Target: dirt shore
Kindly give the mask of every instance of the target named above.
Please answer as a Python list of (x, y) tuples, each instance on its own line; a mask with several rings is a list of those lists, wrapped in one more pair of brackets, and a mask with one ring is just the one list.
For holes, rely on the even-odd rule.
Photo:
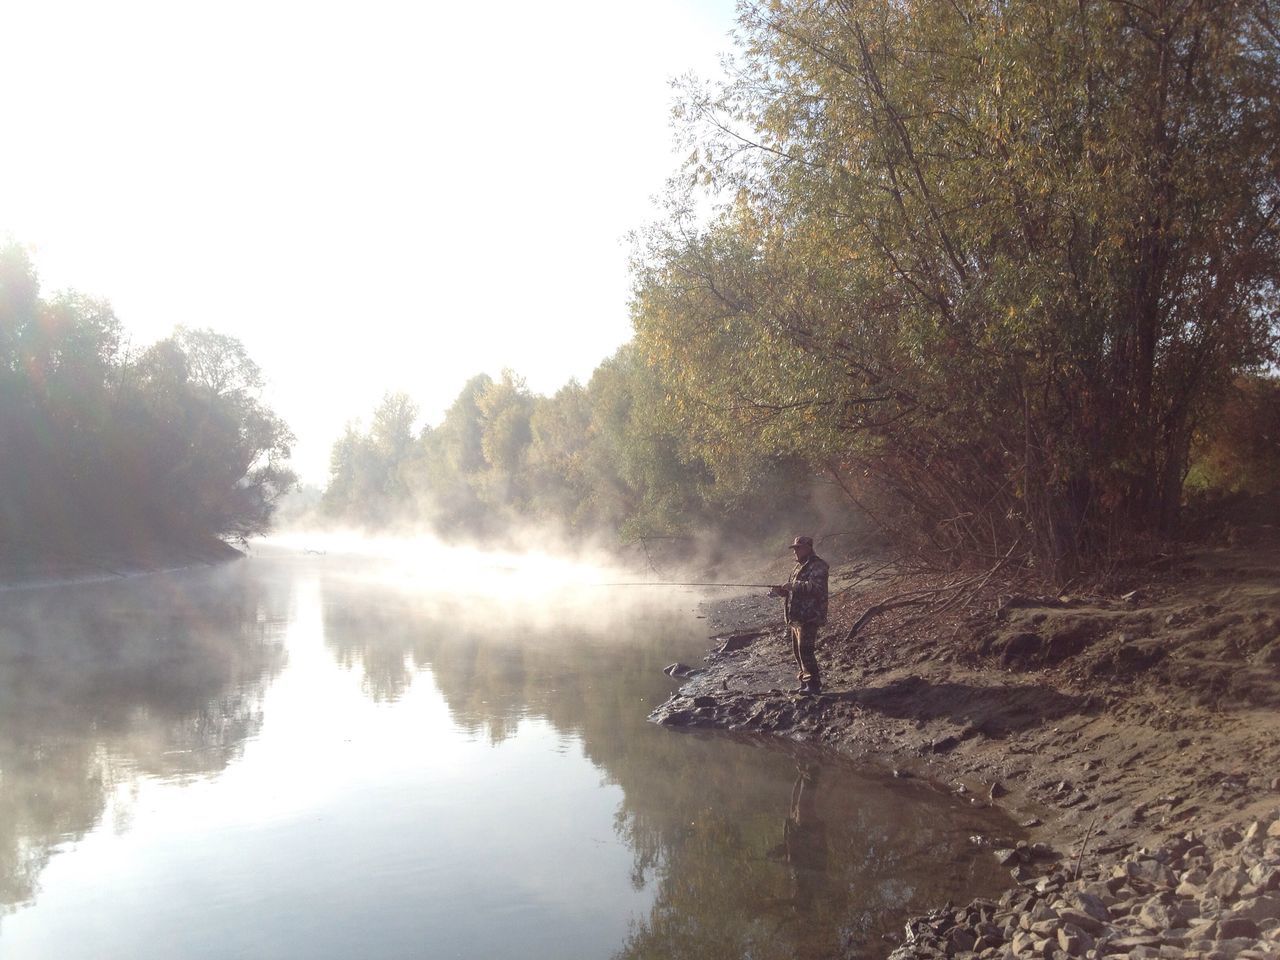
[[(890, 766), (900, 775), (922, 777), (975, 803), (1005, 806), (1030, 832), (1030, 847), (1010, 855), (1006, 838), (983, 838), (1009, 865), (1012, 885), (1031, 886), (1055, 871), (1094, 876), (1180, 837), (1205, 835), (1256, 820), (1271, 823), (1280, 804), (1280, 546), (1203, 550), (1178, 557), (1109, 595), (1032, 596), (997, 592), (933, 616), (907, 606), (884, 613), (847, 640), (851, 626), (870, 605), (929, 585), (926, 579), (891, 576), (868, 562), (833, 565), (831, 617), (818, 642), (825, 691), (816, 697), (787, 692), (797, 684), (775, 599), (746, 595), (706, 604), (715, 649), (690, 675), (677, 670), (684, 684), (651, 717), (666, 726), (750, 730), (825, 745), (847, 756)], [(1036, 857), (1025, 852), (1038, 842), (1055, 855)]]
[(201, 565), (211, 565), (241, 558), (243, 553), (220, 539), (209, 538), (161, 543), (149, 541), (125, 545), (84, 545), (57, 553), (44, 548), (38, 551), (5, 550), (0, 543), (0, 590), (23, 589), (111, 580)]

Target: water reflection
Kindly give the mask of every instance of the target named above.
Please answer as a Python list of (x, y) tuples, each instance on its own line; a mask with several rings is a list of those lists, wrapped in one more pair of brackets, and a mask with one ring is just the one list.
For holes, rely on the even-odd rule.
[[(0, 614), (0, 898), (24, 925), (0, 928), (0, 942), (21, 958), (56, 944), (58, 956), (130, 956), (129, 926), (146, 942), (164, 940), (168, 956), (394, 957), (713, 958), (881, 955), (885, 931), (898, 928), (905, 914), (960, 894), (996, 890), (1001, 878), (991, 858), (977, 859), (965, 838), (994, 829), (978, 813), (922, 786), (853, 769), (797, 747), (721, 734), (680, 734), (646, 723), (646, 714), (671, 688), (660, 668), (672, 659), (696, 659), (706, 642), (691, 594), (622, 594), (575, 587), (503, 591), (500, 572), (470, 569), (489, 594), (455, 578), (441, 591), (432, 576), (393, 575), (374, 561), (276, 555), (213, 571), (8, 597)], [(64, 883), (45, 917), (39, 879), (53, 855), (80, 863), (69, 843), (108, 826), (126, 836), (149, 835), (127, 850), (147, 869), (126, 902), (86, 866), (91, 882)], [(132, 801), (143, 781), (199, 785), (153, 803)]]
[(411, 683), (416, 669), (428, 668), (456, 723), (495, 744), (515, 735), (522, 720), (539, 717), (580, 739), (583, 751), (624, 795), (615, 815), (615, 832), (634, 854), (630, 883), (655, 895), (649, 915), (634, 918), (618, 958), (694, 958), (878, 956), (885, 952), (884, 934), (899, 930), (905, 916), (961, 894), (1000, 889), (1004, 878), (992, 859), (977, 857), (967, 837), (992, 829), (973, 808), (920, 784), (853, 770), (824, 756), (769, 740), (671, 732), (645, 723), (646, 711), (670, 691), (660, 667), (679, 655), (672, 650), (700, 651), (706, 641), (685, 607), (615, 594), (589, 605), (577, 594), (559, 598), (563, 620), (548, 619), (543, 599), (492, 608), (455, 597), (426, 597), (364, 585), (356, 592), (336, 576), (325, 583), (326, 638), (340, 663), (363, 666), (369, 696), (394, 697)]
[(789, 896), (763, 902), (767, 908), (775, 911), (784, 907), (797, 919), (807, 918), (827, 888), (828, 851), (825, 822), (816, 803), (821, 770), (817, 762), (801, 761), (798, 765), (789, 811), (783, 825), (783, 839), (781, 844), (771, 849), (770, 856), (779, 858), (787, 865), (791, 886)]
[(99, 822), (116, 790), (141, 776), (180, 778), (211, 774), (234, 762), (243, 744), (262, 725), (262, 692), (285, 662), (278, 636), (290, 603), (286, 584), (276, 583), (274, 591), (242, 569), (199, 575), (199, 590), (187, 589), (188, 576), (176, 574), (125, 582), (6, 593), (0, 606), (0, 906), (10, 910), (35, 898), (40, 875), (56, 846), (82, 836)]

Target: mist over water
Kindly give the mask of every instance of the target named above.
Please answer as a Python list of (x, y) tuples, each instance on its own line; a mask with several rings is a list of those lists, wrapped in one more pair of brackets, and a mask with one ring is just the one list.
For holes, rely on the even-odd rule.
[(335, 538), (256, 545), (251, 558), (226, 566), (111, 583), (11, 592), (0, 609), (0, 952), (8, 958), (63, 957), (764, 957), (827, 956), (839, 949), (882, 953), (880, 937), (913, 908), (1001, 886), (995, 864), (970, 849), (967, 836), (993, 829), (982, 815), (925, 789), (771, 742), (670, 732), (647, 723), (644, 716), (671, 690), (662, 665), (700, 657), (707, 643), (693, 591), (600, 587), (628, 575), (584, 560), (545, 554), (492, 554), (409, 539), (373, 541)]

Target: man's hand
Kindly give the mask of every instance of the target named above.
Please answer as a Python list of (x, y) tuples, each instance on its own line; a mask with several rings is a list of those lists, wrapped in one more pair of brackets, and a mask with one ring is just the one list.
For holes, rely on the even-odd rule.
[(774, 596), (784, 597), (788, 595), (789, 591), (789, 584), (783, 584), (771, 587), (770, 593)]

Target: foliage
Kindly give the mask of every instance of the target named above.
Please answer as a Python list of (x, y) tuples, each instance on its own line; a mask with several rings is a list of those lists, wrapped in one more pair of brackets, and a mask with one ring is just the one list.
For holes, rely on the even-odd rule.
[(555, 528), (570, 536), (608, 535), (631, 541), (653, 538), (687, 538), (701, 530), (733, 530), (757, 536), (774, 533), (780, 524), (802, 522), (811, 517), (809, 478), (806, 466), (792, 459), (753, 455), (749, 463), (734, 462), (718, 476), (707, 461), (693, 453), (688, 433), (665, 409), (665, 398), (639, 352), (628, 344), (598, 367), (585, 387), (574, 380), (549, 397), (534, 395), (518, 375), (506, 370), (498, 381), (482, 374), (468, 381), (437, 427), (426, 427), (408, 443), (408, 422), (397, 428), (401, 443), (378, 443), (378, 423), (388, 418), (387, 405), (402, 403), (394, 394), (374, 413), (374, 426), (367, 434), (353, 424), (335, 446), (323, 508), (330, 518), (374, 526), (418, 520), (446, 537), (493, 537), (531, 523)]
[(1201, 424), (1193, 439), (1191, 465), (1187, 480), (1188, 489), (1201, 493), (1263, 495), (1280, 493), (1280, 378), (1255, 376), (1239, 378), (1213, 415)]
[[(955, 562), (1017, 555), (1061, 579), (1127, 538), (1169, 531), (1175, 525), (1194, 427), (1238, 374), (1276, 357), (1280, 102), (1276, 25), (1267, 2), (1071, 0), (900, 4), (871, 0), (819, 4), (774, 0), (741, 7), (741, 54), (733, 80), (714, 90), (689, 84), (678, 112), (691, 151), (686, 184), (673, 189), (669, 217), (646, 235), (637, 252), (635, 316), (641, 346), (658, 366), (710, 464), (744, 445), (829, 467), (855, 492), (870, 489), (933, 556)], [(696, 217), (701, 189), (720, 205), (709, 224)]]
[(120, 324), (108, 304), (69, 293), (41, 300), (37, 275), (23, 249), (11, 244), (0, 251), (0, 450), (0, 538), (9, 552), (65, 552), (95, 541), (142, 543), (154, 540), (215, 535), (243, 538), (266, 529), (275, 499), (294, 482), (284, 465), (292, 438), (286, 426), (261, 403), (262, 374), (237, 340), (211, 331), (178, 328), (173, 335), (132, 358), (120, 349)]

